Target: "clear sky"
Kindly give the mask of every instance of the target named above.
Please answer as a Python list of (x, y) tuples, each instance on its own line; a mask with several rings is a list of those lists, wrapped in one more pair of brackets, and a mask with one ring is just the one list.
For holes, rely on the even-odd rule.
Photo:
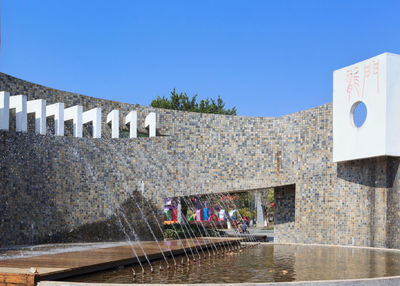
[(334, 70), (385, 52), (400, 53), (400, 1), (336, 1), (320, 0), (316, 1), (224, 0), (179, 1), (171, 0), (111, 0), (1, 0), (1, 28), (0, 71), (33, 82), (56, 88), (92, 96), (148, 106), (157, 95), (168, 96), (173, 87), (190, 95), (197, 93), (200, 98), (221, 96), (229, 108), (236, 105), (239, 115), (258, 116), (280, 116), (327, 103), (332, 101), (332, 74)]

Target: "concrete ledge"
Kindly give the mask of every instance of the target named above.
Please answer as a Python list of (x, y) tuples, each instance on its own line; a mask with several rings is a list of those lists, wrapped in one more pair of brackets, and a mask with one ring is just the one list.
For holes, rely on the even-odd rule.
[(359, 279), (337, 280), (313, 281), (306, 281), (284, 282), (260, 283), (229, 283), (225, 284), (221, 283), (211, 284), (132, 284), (117, 284), (95, 283), (66, 282), (44, 281), (38, 283), (37, 286), (126, 286), (130, 285), (153, 286), (161, 286), (180, 285), (196, 286), (200, 285), (205, 286), (213, 286), (217, 285), (226, 286), (251, 286), (255, 285), (260, 286), (266, 285), (267, 286), (396, 286), (400, 285), (400, 276), (395, 276), (391, 277), (377, 278)]

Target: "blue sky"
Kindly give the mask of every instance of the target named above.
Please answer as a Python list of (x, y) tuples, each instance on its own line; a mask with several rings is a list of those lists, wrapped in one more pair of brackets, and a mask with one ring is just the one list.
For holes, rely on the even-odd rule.
[(256, 116), (280, 116), (316, 106), (332, 101), (332, 74), (334, 70), (385, 52), (400, 53), (400, 1), (284, 1), (256, 1), (216, 0), (186, 1), (82, 0), (1, 0), (1, 23), (2, 43), (0, 54), (0, 71), (30, 81), (56, 88), (92, 96), (126, 102), (147, 105), (158, 95), (167, 97), (173, 88), (191, 95), (197, 93), (200, 98), (221, 96), (229, 107), (236, 106), (239, 115)]

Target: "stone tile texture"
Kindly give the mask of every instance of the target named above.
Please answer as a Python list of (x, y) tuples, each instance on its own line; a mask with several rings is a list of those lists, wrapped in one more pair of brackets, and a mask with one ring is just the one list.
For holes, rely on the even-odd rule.
[[(32, 133), (0, 132), (0, 246), (58, 241), (62, 241), (70, 233), (79, 233), (79, 239), (103, 240), (101, 233), (115, 233), (109, 223), (122, 207), (126, 206), (134, 193), (141, 190), (141, 180), (144, 184), (144, 197), (160, 211), (164, 197), (276, 188), (282, 200), (282, 211), (295, 218), (287, 227), (277, 228), (277, 242), (322, 243), (400, 248), (399, 226), (400, 222), (399, 159), (384, 157), (337, 164), (332, 162), (332, 103), (277, 118), (266, 118), (204, 114), (166, 110), (104, 100), (49, 88), (17, 79), (0, 72), (0, 89), (15, 94), (25, 94), (30, 99), (44, 98), (49, 103), (64, 102), (66, 107), (81, 103), (85, 110), (100, 106), (103, 111), (103, 135), (101, 139), (65, 137), (57, 137), (50, 134), (43, 136)], [(137, 110), (139, 130), (143, 129), (144, 117), (151, 111), (156, 112), (159, 138), (110, 139), (110, 127), (104, 123), (106, 114), (114, 108), (120, 109), (122, 119), (130, 110)], [(148, 237), (145, 224), (135, 210), (130, 217), (144, 237)], [(285, 186), (294, 186), (286, 193)]]

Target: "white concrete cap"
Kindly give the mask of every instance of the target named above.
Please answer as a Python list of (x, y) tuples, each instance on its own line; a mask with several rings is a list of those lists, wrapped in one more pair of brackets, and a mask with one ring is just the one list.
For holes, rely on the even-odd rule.
[(57, 136), (64, 136), (64, 103), (57, 103), (46, 106), (46, 115), (47, 117), (51, 116), (54, 116), (55, 134)]
[(130, 138), (137, 138), (137, 111), (132, 111), (128, 113), (128, 114), (125, 118), (125, 124), (129, 124), (130, 132)]
[(107, 116), (107, 123), (111, 122), (111, 129), (112, 131), (111, 138), (119, 138), (119, 110), (115, 109), (116, 110), (112, 110)]
[(27, 97), (24, 95), (18, 95), (14, 96), (11, 96), (10, 99), (9, 108), (11, 109), (15, 108), (16, 110), (16, 131), (19, 132), (27, 132)]
[[(382, 156), (400, 156), (400, 55), (385, 53), (369, 59), (335, 71), (333, 75), (333, 161), (337, 162)], [(358, 128), (354, 123), (353, 116), (355, 107), (361, 102), (365, 103), (367, 110), (367, 115), (364, 123)]]
[(152, 112), (148, 114), (145, 119), (145, 128), (149, 127), (149, 137), (156, 137), (156, 113)]
[(83, 107), (79, 105), (77, 105), (65, 109), (64, 112), (64, 122), (68, 120), (73, 120), (73, 136), (76, 137), (82, 137), (82, 119)]
[(87, 124), (86, 123), (92, 122), (93, 126), (92, 131), (92, 137), (95, 138), (101, 138), (101, 108), (93, 108), (93, 109), (83, 112), (82, 116), (82, 120), (83, 124)]
[(27, 101), (27, 113), (34, 113), (35, 115), (35, 133), (38, 134), (45, 135), (46, 133), (46, 100), (40, 99), (36, 99), (38, 100), (33, 100)]

